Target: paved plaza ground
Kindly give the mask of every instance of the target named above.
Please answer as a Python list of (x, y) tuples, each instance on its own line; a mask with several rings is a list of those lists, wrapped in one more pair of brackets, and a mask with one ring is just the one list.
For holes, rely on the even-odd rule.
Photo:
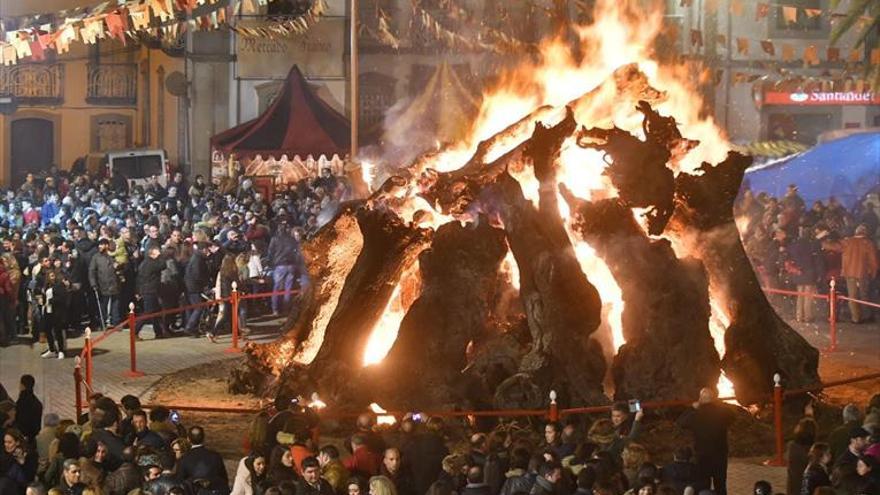
[[(152, 333), (147, 326), (142, 333), (145, 340), (137, 343), (138, 367), (146, 376), (130, 379), (124, 375), (129, 366), (129, 335), (125, 332), (112, 335), (101, 343), (95, 352), (94, 381), (95, 389), (117, 399), (126, 394), (136, 395), (149, 401), (154, 386), (162, 377), (192, 367), (222, 360), (233, 359), (239, 355), (223, 352), (230, 344), (230, 336), (220, 336), (215, 344), (205, 339), (175, 338), (163, 340), (152, 340)], [(21, 345), (0, 349), (0, 380), (12, 396), (17, 395), (17, 380), (21, 374), (28, 373), (36, 377), (36, 393), (43, 399), (45, 411), (57, 412), (63, 417), (72, 417), (74, 410), (73, 382), (74, 356), (83, 348), (83, 338), (69, 341), (69, 358), (63, 360), (39, 358), (44, 348), (39, 344), (32, 347)], [(838, 352), (823, 356), (823, 366), (824, 380), (834, 380), (880, 370), (880, 323), (857, 325), (842, 323), (838, 325)], [(776, 487), (784, 487), (785, 468), (762, 466), (763, 458), (732, 458), (729, 468), (729, 494), (750, 494), (754, 480), (766, 479)], [(813, 325), (796, 324), (796, 328), (815, 346), (823, 350), (828, 344), (828, 323), (822, 322)], [(276, 321), (250, 323), (256, 339), (271, 340), (275, 336), (267, 329), (276, 327)], [(868, 390), (879, 390), (875, 382), (868, 385)], [(238, 459), (229, 458), (228, 462), (233, 468)]]

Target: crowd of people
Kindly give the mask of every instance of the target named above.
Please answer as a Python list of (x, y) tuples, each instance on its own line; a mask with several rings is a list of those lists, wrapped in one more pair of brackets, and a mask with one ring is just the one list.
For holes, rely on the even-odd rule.
[[(777, 289), (786, 289), (799, 292), (794, 315), (797, 321), (810, 322), (816, 318), (813, 294), (828, 293), (832, 279), (836, 280), (836, 291), (851, 298), (877, 303), (880, 289), (880, 264), (877, 259), (880, 245), (880, 191), (870, 192), (849, 210), (833, 197), (806, 206), (795, 185), (790, 185), (782, 199), (762, 193), (756, 195), (747, 189), (735, 205), (735, 214), (746, 251), (764, 286)], [(851, 323), (876, 322), (870, 307), (849, 301), (845, 308)]]
[[(735, 407), (720, 402), (711, 390), (702, 391), (699, 400), (678, 417), (677, 426), (691, 432), (692, 444), (674, 447), (650, 444), (643, 425), (644, 413), (627, 402), (613, 404), (610, 416), (590, 419), (572, 416), (563, 423), (547, 423), (538, 431), (528, 425), (512, 423), (458, 424), (410, 413), (393, 426), (377, 426), (373, 414), (362, 414), (352, 428), (332, 442), (319, 443), (319, 412), (293, 397), (280, 394), (274, 404), (254, 417), (248, 429), (241, 428), (246, 453), (229, 472), (221, 454), (211, 447), (210, 432), (198, 425), (185, 426), (179, 413), (160, 406), (145, 412), (136, 396), (124, 396), (119, 403), (98, 393), (89, 397), (87, 414), (75, 421), (44, 413), (34, 393), (34, 377), (23, 375), (18, 401), (11, 401), (0, 386), (0, 425), (4, 430), (4, 445), (0, 460), (0, 495), (541, 495), (726, 495), (728, 429), (736, 416)], [(828, 440), (822, 443), (811, 405), (797, 427), (788, 449), (787, 487), (756, 481), (754, 495), (824, 495), (877, 495), (880, 485), (880, 393), (872, 398), (863, 416), (854, 404), (843, 409), (843, 423), (821, 436)]]
[[(138, 314), (203, 302), (211, 291), (217, 297), (228, 297), (235, 283), (238, 291), (288, 291), (271, 299), (271, 311), (277, 315), (291, 309), (293, 290), (309, 282), (299, 243), (331, 218), (341, 202), (351, 195), (348, 182), (325, 168), (318, 176), (287, 187), (280, 185), (271, 198), (257, 190), (250, 179), (206, 181), (198, 175), (190, 185), (179, 172), (164, 186), (155, 177), (138, 186), (123, 179), (88, 174), (81, 167), (69, 171), (54, 171), (41, 180), (29, 174), (22, 186), (0, 192), (0, 347), (12, 344), (21, 336), (33, 344), (44, 334), (48, 346), (42, 357), (65, 358), (65, 337), (88, 326), (95, 330), (118, 324), (133, 302), (138, 305)], [(204, 308), (194, 309), (183, 315), (151, 319), (156, 339), (179, 334), (212, 338), (229, 327), (229, 306), (222, 306), (213, 322), (203, 315)]]

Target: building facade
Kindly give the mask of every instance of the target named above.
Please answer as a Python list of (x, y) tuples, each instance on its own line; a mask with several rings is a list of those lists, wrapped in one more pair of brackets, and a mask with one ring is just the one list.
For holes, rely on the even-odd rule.
[[(676, 2), (668, 6), (669, 11), (680, 20), (683, 50), (703, 60), (709, 69), (720, 75), (709, 95), (716, 120), (728, 133), (731, 141), (742, 144), (757, 141), (786, 139), (813, 145), (822, 133), (843, 129), (862, 129), (880, 126), (880, 95), (872, 92), (864, 81), (863, 64), (870, 60), (872, 50), (878, 47), (878, 33), (869, 35), (864, 46), (852, 54), (860, 29), (856, 26), (834, 46), (830, 42), (832, 28), (841, 18), (833, 14), (846, 12), (850, 0), (843, 0), (836, 9), (831, 9), (831, 0), (787, 0), (783, 2), (760, 2), (756, 0), (716, 0), (714, 13), (706, 7), (714, 0), (698, 0), (683, 8)], [(703, 46), (697, 46), (688, 39), (692, 30), (701, 31)], [(757, 10), (762, 3), (766, 9), (760, 16)]]

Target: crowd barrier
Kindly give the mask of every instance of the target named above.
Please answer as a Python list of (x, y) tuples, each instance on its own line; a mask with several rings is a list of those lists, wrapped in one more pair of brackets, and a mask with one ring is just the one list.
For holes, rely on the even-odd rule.
[(838, 301), (842, 301), (851, 302), (856, 304), (874, 308), (880, 308), (880, 304), (872, 302), (849, 297), (838, 294), (836, 277), (832, 277), (830, 281), (828, 294), (823, 294), (802, 292), (764, 287), (761, 288), (765, 293), (796, 297), (800, 296), (804, 296), (815, 299), (827, 300), (829, 305), (829, 346), (823, 350), (826, 352), (833, 352), (837, 350), (838, 339), (837, 330), (837, 307)]
[[(240, 301), (272, 297), (276, 295), (297, 294), (296, 290), (249, 294), (240, 294), (235, 283), (229, 297), (137, 316), (132, 302), (126, 321), (110, 328), (97, 338), (91, 339), (91, 329), (86, 329), (84, 347), (80, 355), (76, 357), (73, 375), (75, 384), (75, 403), (77, 418), (83, 416), (83, 389), (90, 393), (93, 389), (93, 349), (103, 340), (127, 327), (129, 332), (130, 368), (124, 374), (129, 377), (144, 376), (137, 368), (136, 348), (137, 344), (136, 325), (140, 321), (230, 302), (232, 339), (231, 344), (224, 352), (240, 352), (238, 312)], [(791, 397), (863, 381), (880, 380), (880, 372), (820, 384), (810, 387), (785, 391), (779, 374), (774, 375), (772, 400), (774, 415), (774, 457), (765, 463), (769, 465), (785, 466), (784, 451), (783, 409), (785, 397)], [(557, 404), (555, 390), (549, 393), (549, 405), (547, 409), (448, 411), (418, 411), (427, 416), (450, 418), (475, 417), (531, 417), (556, 422), (566, 415), (608, 413), (612, 406), (607, 405), (560, 409)], [(837, 301), (846, 301), (880, 309), (880, 304), (839, 295), (836, 290), (836, 280), (832, 277), (828, 295), (769, 288), (762, 288), (766, 293), (790, 296), (806, 296), (829, 301), (830, 344), (826, 351), (835, 351), (837, 347), (836, 308)], [(179, 405), (163, 405), (168, 408), (180, 411), (243, 414), (255, 414), (264, 410), (251, 408), (221, 408)], [(686, 407), (693, 403), (692, 398), (682, 400), (648, 401), (641, 403), (642, 409), (654, 409)], [(321, 411), (320, 418), (338, 420), (358, 417), (362, 412)], [(384, 411), (371, 413), (380, 416), (402, 417), (413, 411)], [(722, 401), (734, 401), (736, 397), (721, 397)], [(145, 405), (144, 409), (152, 409), (154, 405)]]
[(82, 351), (75, 359), (74, 373), (75, 391), (75, 405), (77, 417), (82, 416), (83, 406), (83, 389), (90, 394), (93, 390), (93, 352), (97, 345), (114, 334), (119, 333), (126, 327), (129, 331), (129, 345), (130, 367), (123, 373), (127, 377), (141, 377), (145, 374), (137, 369), (137, 334), (136, 329), (139, 322), (181, 313), (200, 308), (205, 308), (230, 302), (230, 314), (231, 340), (230, 347), (224, 349), (224, 353), (237, 353), (242, 351), (239, 345), (240, 335), (239, 306), (242, 301), (269, 298), (274, 296), (298, 294), (299, 290), (287, 290), (247, 294), (241, 294), (238, 290), (237, 284), (233, 281), (232, 290), (229, 297), (209, 300), (203, 302), (145, 314), (136, 315), (134, 302), (129, 304), (129, 312), (125, 320), (107, 329), (96, 338), (92, 338), (92, 332), (90, 328), (86, 328), (84, 335), (84, 343)]

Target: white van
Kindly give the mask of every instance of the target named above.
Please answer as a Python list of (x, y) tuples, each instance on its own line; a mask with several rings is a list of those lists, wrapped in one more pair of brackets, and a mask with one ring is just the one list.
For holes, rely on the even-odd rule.
[(171, 179), (170, 165), (168, 161), (164, 150), (152, 149), (136, 149), (109, 152), (105, 155), (108, 177), (122, 176), (132, 185), (146, 185), (151, 177), (156, 176), (160, 185), (166, 187)]

